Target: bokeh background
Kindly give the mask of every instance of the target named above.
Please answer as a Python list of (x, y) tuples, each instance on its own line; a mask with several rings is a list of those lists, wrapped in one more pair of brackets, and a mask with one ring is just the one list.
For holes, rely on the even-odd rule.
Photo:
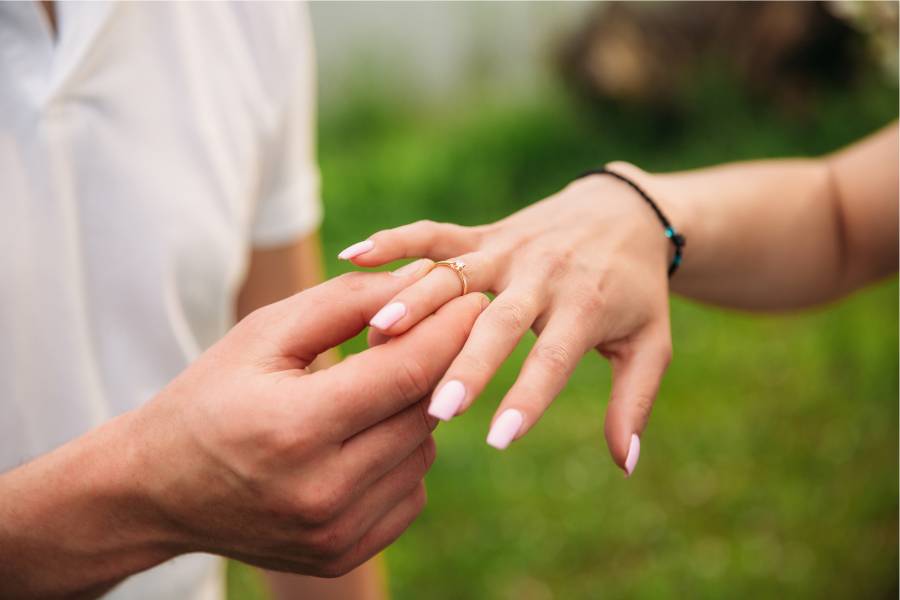
[[(742, 598), (896, 598), (898, 593), (898, 289), (895, 277), (828, 307), (795, 314), (770, 316), (740, 314), (672, 299), (675, 356), (644, 437), (641, 461), (634, 477), (626, 481), (608, 457), (601, 428), (611, 375), (600, 356), (588, 355), (552, 408), (531, 433), (502, 454), (484, 445), (490, 415), (515, 376), (533, 338), (522, 344), (471, 412), (437, 429), (438, 458), (428, 478), (429, 507), (386, 555), (391, 591), (397, 599)], [(513, 3), (317, 3), (312, 6), (320, 72), (320, 152), (326, 212), (323, 234), (328, 256), (377, 230), (424, 218), (468, 224), (491, 222), (559, 189), (583, 169), (621, 158), (651, 170), (683, 169), (742, 159), (827, 153), (897, 119), (897, 3), (719, 4)], [(251, 570), (233, 563), (228, 569), (231, 599), (266, 598)], [(329, 276), (348, 269), (329, 257)], [(357, 338), (344, 351), (359, 351), (365, 342)]]

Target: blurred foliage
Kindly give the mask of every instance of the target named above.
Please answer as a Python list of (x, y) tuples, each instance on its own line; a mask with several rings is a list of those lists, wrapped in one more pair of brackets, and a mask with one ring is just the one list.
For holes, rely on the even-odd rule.
[[(612, 2), (597, 3), (593, 14), (582, 20), (579, 31), (570, 37), (561, 55), (560, 66), (571, 86), (589, 98), (616, 99), (624, 103), (639, 105), (648, 111), (681, 113), (685, 100), (676, 93), (685, 81), (694, 82), (712, 57), (748, 89), (784, 110), (803, 114), (811, 96), (823, 85), (852, 86), (857, 77), (872, 69), (875, 57), (864, 49), (869, 36), (840, 16), (829, 2), (705, 2), (686, 4), (682, 2)], [(890, 10), (887, 2), (870, 4)], [(897, 27), (895, 13), (892, 26)]]
[[(895, 278), (831, 307), (790, 316), (750, 316), (672, 300), (675, 356), (643, 440), (642, 460), (632, 480), (625, 480), (609, 458), (603, 438), (602, 417), (609, 386), (609, 368), (597, 355), (586, 356), (563, 394), (531, 433), (502, 454), (484, 445), (487, 425), (500, 397), (512, 382), (532, 340), (520, 346), (470, 412), (437, 430), (438, 458), (428, 478), (430, 504), (421, 517), (387, 553), (392, 591), (397, 599), (702, 598), (877, 598), (898, 596), (898, 290)], [(678, 121), (658, 122), (638, 110), (612, 106), (585, 106), (554, 91), (500, 103), (474, 97), (453, 112), (430, 112), (384, 92), (366, 78), (342, 106), (324, 107), (320, 120), (320, 153), (327, 213), (323, 236), (328, 256), (377, 230), (423, 218), (474, 224), (495, 220), (560, 188), (584, 168), (621, 158), (653, 170), (682, 169), (747, 158), (821, 154), (840, 147), (897, 118), (897, 88), (874, 77), (852, 90), (822, 90), (802, 120), (780, 114), (713, 69), (683, 90), (691, 110)], [(257, 583), (245, 568), (231, 565), (231, 598), (263, 598)], [(348, 352), (360, 351), (365, 343), (359, 338), (345, 345)], [(329, 258), (331, 275), (349, 268)]]

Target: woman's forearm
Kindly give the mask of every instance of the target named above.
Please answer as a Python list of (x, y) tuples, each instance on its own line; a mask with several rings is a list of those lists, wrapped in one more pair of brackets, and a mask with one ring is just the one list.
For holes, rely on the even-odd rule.
[(744, 309), (772, 310), (796, 308), (830, 300), (897, 270), (897, 129), (894, 125), (836, 154), (825, 158), (753, 161), (677, 173), (646, 175), (625, 164), (617, 165), (642, 182), (664, 207), (674, 224), (687, 238), (683, 264), (670, 283), (674, 292), (704, 301)]
[(837, 296), (842, 261), (840, 223), (834, 204), (832, 186), (826, 163), (818, 160), (774, 160), (740, 163), (693, 171), (655, 176), (660, 188), (659, 201), (668, 205), (672, 220), (687, 239), (682, 265), (671, 281), (672, 291), (707, 302), (745, 309), (773, 309), (799, 307)]

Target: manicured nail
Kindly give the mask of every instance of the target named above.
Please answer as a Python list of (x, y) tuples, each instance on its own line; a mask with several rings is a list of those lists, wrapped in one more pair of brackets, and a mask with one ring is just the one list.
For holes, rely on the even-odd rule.
[(524, 419), (523, 414), (519, 411), (515, 409), (508, 409), (501, 414), (497, 419), (491, 428), (486, 440), (488, 444), (500, 450), (507, 448), (520, 429)]
[(390, 327), (406, 314), (407, 310), (405, 304), (398, 302), (392, 302), (381, 309), (371, 318), (370, 325), (384, 331)]
[(349, 260), (367, 252), (374, 248), (374, 242), (371, 240), (364, 240), (348, 247), (338, 254), (338, 259), (343, 260)]
[(433, 397), (428, 410), (428, 414), (444, 421), (448, 421), (454, 417), (464, 400), (466, 393), (464, 385), (459, 380), (451, 380), (442, 386)]
[(640, 439), (637, 434), (632, 434), (628, 453), (625, 462), (626, 477), (630, 476), (634, 470), (638, 461), (640, 453)]
[(416, 272), (422, 267), (424, 263), (429, 261), (426, 259), (419, 259), (403, 266), (391, 272), (391, 275), (401, 277), (412, 274)]

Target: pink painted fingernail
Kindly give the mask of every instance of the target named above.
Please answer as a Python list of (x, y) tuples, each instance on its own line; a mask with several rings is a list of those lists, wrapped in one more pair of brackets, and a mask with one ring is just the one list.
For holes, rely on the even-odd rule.
[(348, 260), (354, 258), (371, 250), (374, 248), (374, 242), (371, 240), (365, 240), (354, 244), (346, 248), (338, 254), (338, 259), (343, 260)]
[(632, 434), (629, 448), (624, 467), (626, 472), (626, 477), (630, 476), (634, 470), (638, 461), (640, 453), (640, 439), (637, 434)]
[(458, 380), (451, 380), (446, 383), (435, 393), (429, 406), (428, 413), (433, 416), (444, 421), (448, 421), (454, 417), (459, 409), (465, 398), (466, 392), (464, 385)]
[(391, 275), (401, 277), (412, 274), (419, 270), (425, 262), (430, 262), (426, 259), (420, 259), (405, 265), (391, 272)]
[(370, 325), (384, 331), (390, 327), (406, 314), (407, 310), (405, 304), (398, 302), (392, 302), (381, 309), (371, 318)]
[(520, 429), (524, 419), (523, 413), (515, 409), (508, 409), (501, 414), (494, 423), (490, 430), (486, 440), (488, 444), (500, 450), (507, 448)]

